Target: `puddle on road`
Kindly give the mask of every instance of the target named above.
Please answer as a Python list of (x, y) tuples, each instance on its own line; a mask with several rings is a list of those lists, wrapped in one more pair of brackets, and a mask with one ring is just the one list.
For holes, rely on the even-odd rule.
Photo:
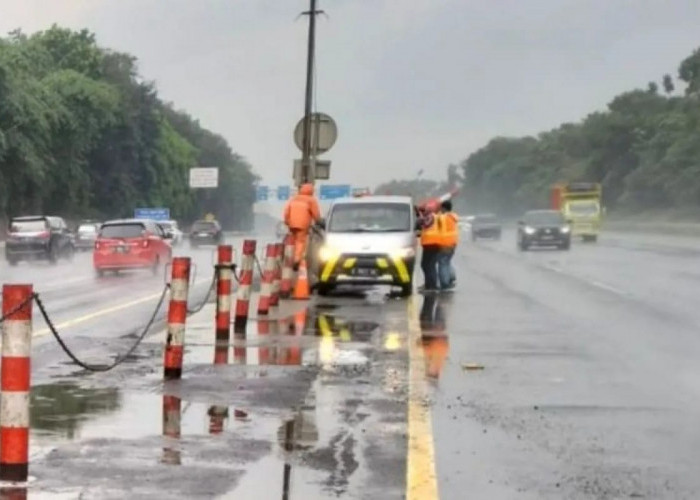
[[(80, 485), (76, 461), (88, 455), (90, 460), (109, 463), (114, 470), (99, 470), (99, 481), (116, 481), (112, 476), (149, 476), (149, 468), (182, 467), (183, 475), (197, 474), (197, 470), (230, 470), (233, 485), (220, 494), (248, 498), (270, 498), (270, 491), (277, 491), (280, 498), (317, 498), (320, 489), (335, 496), (345, 492), (350, 477), (362, 468), (355, 454), (357, 436), (338, 428), (340, 402), (333, 390), (324, 389), (317, 405), (316, 394), (323, 378), (316, 379), (295, 407), (240, 407), (181, 399), (178, 387), (198, 378), (201, 373), (191, 372), (183, 382), (166, 385), (167, 395), (116, 389), (94, 389), (67, 382), (34, 387), (32, 395), (32, 451), (54, 449), (63, 441), (79, 442), (78, 447), (59, 448), (58, 455), (48, 454), (44, 472), (52, 469), (58, 484)], [(406, 330), (394, 330), (380, 308), (352, 320), (337, 314), (333, 307), (308, 312), (304, 311), (284, 320), (250, 322), (246, 334), (232, 334), (232, 342), (214, 343), (214, 331), (195, 333), (185, 355), (185, 366), (198, 365), (224, 374), (238, 366), (250, 367), (243, 372), (234, 372), (232, 391), (240, 390), (235, 380), (266, 377), (269, 367), (312, 367), (333, 376), (336, 384), (346, 369), (368, 369), (372, 362), (372, 352), (406, 351), (407, 341)], [(387, 367), (378, 387), (386, 394), (396, 394), (406, 381), (397, 368)], [(281, 371), (278, 380), (288, 379), (290, 371)], [(141, 479), (135, 479), (138, 488), (145, 488)], [(150, 386), (160, 392), (161, 384)]]
[(445, 306), (451, 303), (452, 295), (426, 294), (423, 299), (419, 315), (419, 321), (421, 333), (421, 346), (424, 352), (426, 377), (435, 381), (439, 379), (448, 358), (449, 348), (449, 340), (448, 329), (446, 321)]

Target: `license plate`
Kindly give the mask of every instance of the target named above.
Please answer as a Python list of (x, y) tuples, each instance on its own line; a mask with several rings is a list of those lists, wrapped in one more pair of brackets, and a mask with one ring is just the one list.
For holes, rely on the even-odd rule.
[(554, 239), (554, 236), (550, 235), (546, 235), (542, 236), (542, 239), (545, 240), (550, 240)]
[(203, 237), (207, 237), (210, 235), (207, 233), (199, 233), (198, 236)]
[(373, 277), (377, 276), (378, 272), (377, 269), (369, 268), (356, 268), (353, 272), (355, 276), (366, 277)]
[(128, 253), (129, 250), (128, 247), (122, 246), (118, 246), (115, 248), (115, 252), (118, 253)]

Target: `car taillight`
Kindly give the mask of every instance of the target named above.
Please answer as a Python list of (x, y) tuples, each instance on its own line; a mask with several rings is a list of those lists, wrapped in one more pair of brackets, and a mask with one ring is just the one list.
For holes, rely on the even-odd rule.
[(99, 250), (100, 248), (100, 243), (99, 241), (95, 241), (95, 245), (94, 246), (95, 250)]
[(144, 239), (142, 242), (142, 246), (143, 248), (147, 248), (149, 245), (149, 239)]
[(47, 239), (50, 237), (50, 233), (47, 231), (45, 231), (38, 234), (38, 237), (43, 239)]

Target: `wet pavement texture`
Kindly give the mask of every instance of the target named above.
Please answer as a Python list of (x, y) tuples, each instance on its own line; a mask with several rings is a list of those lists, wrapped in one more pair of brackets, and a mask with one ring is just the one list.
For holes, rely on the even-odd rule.
[(507, 232), (502, 241), (462, 245), (455, 259), (460, 283), (455, 294), (437, 296), (432, 307), (440, 313), (448, 356), (433, 392), (433, 423), (440, 491), (443, 498), (466, 498), (465, 491), (475, 498), (592, 499), (646, 498), (651, 499), (700, 499), (700, 478), (694, 473), (700, 448), (700, 435), (696, 423), (700, 415), (700, 351), (697, 264), (700, 248), (699, 239), (631, 234), (603, 234), (598, 244), (575, 244), (570, 252), (543, 250), (518, 253), (513, 232)]
[[(162, 382), (163, 326), (144, 341), (132, 358), (109, 373), (89, 373), (63, 360), (57, 346), (46, 340), (35, 345), (31, 414), (32, 429), (29, 496), (85, 498), (403, 498), (405, 490), (406, 435), (407, 335), (406, 301), (392, 300), (380, 293), (294, 303), (284, 304), (271, 319), (250, 318), (245, 332), (232, 333), (229, 343), (215, 341), (213, 303), (188, 319), (183, 380)], [(116, 312), (96, 321), (107, 330), (93, 335), (82, 326), (64, 330), (67, 341), (80, 357), (96, 362), (125, 349), (135, 338), (135, 332), (124, 334), (123, 329), (131, 318)]]
[[(215, 343), (212, 304), (188, 320), (184, 375), (181, 381), (162, 382), (163, 316), (129, 361), (107, 374), (88, 373), (71, 364), (45, 332), (34, 339), (29, 498), (242, 498), (246, 499), (407, 498), (407, 446), (413, 431), (409, 421), (409, 374), (418, 358), (429, 389), (425, 403), (430, 415), (436, 467), (440, 498), (539, 499), (700, 498), (700, 478), (694, 473), (700, 442), (696, 423), (700, 414), (700, 353), (697, 258), (700, 254), (700, 239), (606, 232), (596, 244), (575, 243), (570, 252), (543, 250), (518, 253), (513, 231), (506, 231), (501, 242), (462, 243), (455, 257), (459, 285), (454, 292), (415, 296), (412, 302), (388, 297), (380, 290), (303, 302), (287, 302), (271, 320), (250, 319), (245, 332), (232, 333), (230, 343)], [(136, 273), (96, 280), (85, 255), (70, 265), (3, 268), (0, 280), (16, 280), (23, 272), (37, 284), (72, 349), (91, 362), (105, 362), (129, 347), (154, 305), (163, 280)], [(192, 300), (203, 298), (212, 257), (210, 249), (193, 253), (199, 273)], [(0, 498), (25, 498), (28, 490), (10, 491), (0, 487)], [(419, 349), (420, 358), (409, 356), (411, 347)]]

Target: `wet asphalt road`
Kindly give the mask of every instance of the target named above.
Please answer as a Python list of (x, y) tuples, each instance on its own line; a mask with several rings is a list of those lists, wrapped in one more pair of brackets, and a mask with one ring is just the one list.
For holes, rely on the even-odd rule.
[[(463, 242), (457, 254), (458, 287), (454, 292), (415, 297), (418, 332), (413, 332), (407, 303), (374, 293), (340, 297), (287, 305), (272, 322), (250, 321), (245, 335), (236, 335), (232, 346), (216, 349), (212, 337), (212, 307), (189, 320), (184, 381), (161, 384), (162, 337), (154, 333), (128, 362), (109, 374), (88, 374), (68, 363), (47, 334), (34, 339), (33, 363), (31, 498), (142, 498), (404, 498), (412, 478), (406, 478), (409, 433), (414, 432), (407, 421), (409, 350), (412, 332), (418, 335), (426, 381), (440, 498), (582, 498), (700, 498), (700, 478), (694, 473), (700, 442), (697, 423), (700, 412), (700, 347), (698, 306), (700, 239), (633, 234), (604, 234), (598, 244), (575, 244), (570, 252), (548, 251), (516, 252), (513, 232), (507, 232), (502, 242)], [(102, 362), (127, 347), (154, 307), (162, 280), (141, 274), (95, 279), (86, 254), (71, 264), (0, 269), (0, 282), (32, 277), (70, 345), (91, 362)], [(207, 286), (202, 269), (210, 267), (211, 250), (200, 250), (193, 256), (201, 271), (195, 301), (202, 297)], [(154, 331), (162, 332), (162, 316)]]
[[(700, 364), (700, 311), (698, 307), (700, 239), (632, 234), (604, 234), (598, 244), (575, 244), (570, 252), (544, 250), (518, 253), (513, 232), (508, 232), (502, 241), (462, 245), (455, 262), (459, 269), (459, 288), (454, 294), (435, 297), (450, 350), (435, 386), (433, 413), (439, 482), (442, 498), (598, 498), (700, 499), (700, 477), (695, 473), (700, 452)], [(465, 370), (467, 364), (482, 365), (484, 370)]]

